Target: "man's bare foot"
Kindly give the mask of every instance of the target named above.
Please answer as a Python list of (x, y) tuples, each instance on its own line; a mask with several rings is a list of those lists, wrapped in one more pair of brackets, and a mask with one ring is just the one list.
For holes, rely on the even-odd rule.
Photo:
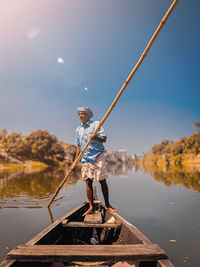
[(116, 209), (114, 208), (110, 205), (108, 206), (106, 206), (106, 210), (107, 210), (112, 213), (116, 212)]
[(93, 207), (91, 207), (81, 216), (86, 216), (84, 215), (95, 213), (95, 211)]

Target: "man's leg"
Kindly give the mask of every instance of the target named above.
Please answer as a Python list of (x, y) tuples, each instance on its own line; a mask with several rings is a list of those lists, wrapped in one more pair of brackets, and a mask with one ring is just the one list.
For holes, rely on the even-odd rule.
[(93, 181), (91, 179), (87, 179), (86, 182), (86, 192), (89, 204), (89, 209), (82, 215), (84, 216), (86, 215), (94, 212), (93, 197)]
[(109, 211), (114, 212), (116, 212), (116, 209), (115, 209), (110, 205), (109, 200), (109, 195), (108, 188), (107, 184), (106, 179), (98, 181), (100, 182), (103, 195), (105, 202), (106, 207)]

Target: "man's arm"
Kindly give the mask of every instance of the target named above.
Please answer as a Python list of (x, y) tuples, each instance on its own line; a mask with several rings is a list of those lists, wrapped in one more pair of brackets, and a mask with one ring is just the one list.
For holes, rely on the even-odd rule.
[(102, 142), (106, 142), (107, 137), (105, 136), (101, 136), (95, 135), (93, 138), (93, 140), (98, 141), (104, 143)]
[[(107, 137), (104, 131), (103, 127), (101, 127), (98, 132), (92, 139), (99, 142), (103, 143), (106, 142), (107, 138)], [(95, 128), (97, 128), (100, 122), (99, 121), (95, 121)]]

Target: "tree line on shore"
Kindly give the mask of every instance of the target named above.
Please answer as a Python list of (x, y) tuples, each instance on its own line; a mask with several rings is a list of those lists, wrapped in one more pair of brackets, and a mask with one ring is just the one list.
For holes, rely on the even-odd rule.
[(181, 164), (181, 162), (185, 160), (187, 156), (193, 157), (193, 158), (200, 154), (200, 121), (195, 123), (192, 127), (196, 132), (191, 136), (187, 138), (185, 137), (184, 137), (177, 141), (163, 140), (160, 144), (156, 144), (145, 154), (144, 155), (142, 159), (143, 162), (148, 161), (152, 161), (156, 164), (157, 161), (162, 159), (167, 164), (171, 164), (169, 163), (173, 161), (173, 165)]
[[(0, 130), (0, 162), (12, 162), (23, 163), (27, 161), (36, 161), (44, 163), (49, 166), (54, 166), (58, 165), (63, 162), (70, 165), (73, 161), (75, 157), (76, 151), (76, 146), (59, 141), (55, 135), (49, 133), (48, 131), (44, 130), (31, 131), (27, 136), (22, 135), (22, 133), (13, 132), (9, 134), (6, 129)], [(125, 155), (123, 151), (114, 151), (106, 154), (106, 160), (107, 164), (122, 164), (124, 161)]]
[[(0, 162), (4, 162), (11, 157), (22, 162), (22, 163), (28, 160), (42, 162), (48, 165), (52, 165), (53, 166), (57, 165), (61, 162), (65, 161), (72, 164), (76, 151), (76, 146), (72, 145), (59, 141), (55, 135), (51, 134), (45, 130), (41, 130), (31, 131), (26, 137), (21, 133), (13, 132), (9, 134), (6, 129), (0, 130)], [(195, 156), (200, 155), (200, 121), (194, 124), (193, 128), (196, 132), (188, 138), (184, 137), (177, 141), (164, 140), (159, 144), (155, 144), (143, 157), (141, 161), (144, 163), (148, 161), (156, 164), (160, 161), (164, 162), (165, 165), (169, 165), (172, 161), (174, 165), (180, 164), (184, 160), (186, 155)]]
[(48, 165), (57, 165), (65, 160), (67, 152), (73, 161), (75, 154), (75, 146), (64, 143), (58, 140), (56, 136), (52, 134), (45, 130), (38, 130), (30, 132), (27, 136), (23, 136), (22, 133), (13, 132), (9, 134), (6, 129), (2, 129), (0, 133), (0, 161), (4, 161), (10, 157), (25, 163), (26, 160), (39, 161), (44, 163)]

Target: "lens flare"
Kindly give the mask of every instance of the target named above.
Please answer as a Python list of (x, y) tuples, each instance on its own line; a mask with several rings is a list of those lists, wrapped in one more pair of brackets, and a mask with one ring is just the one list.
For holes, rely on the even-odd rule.
[(62, 64), (64, 64), (64, 62), (63, 58), (59, 57), (57, 59), (57, 63)]
[(88, 88), (86, 87), (83, 88), (85, 89), (83, 90), (88, 91)]

